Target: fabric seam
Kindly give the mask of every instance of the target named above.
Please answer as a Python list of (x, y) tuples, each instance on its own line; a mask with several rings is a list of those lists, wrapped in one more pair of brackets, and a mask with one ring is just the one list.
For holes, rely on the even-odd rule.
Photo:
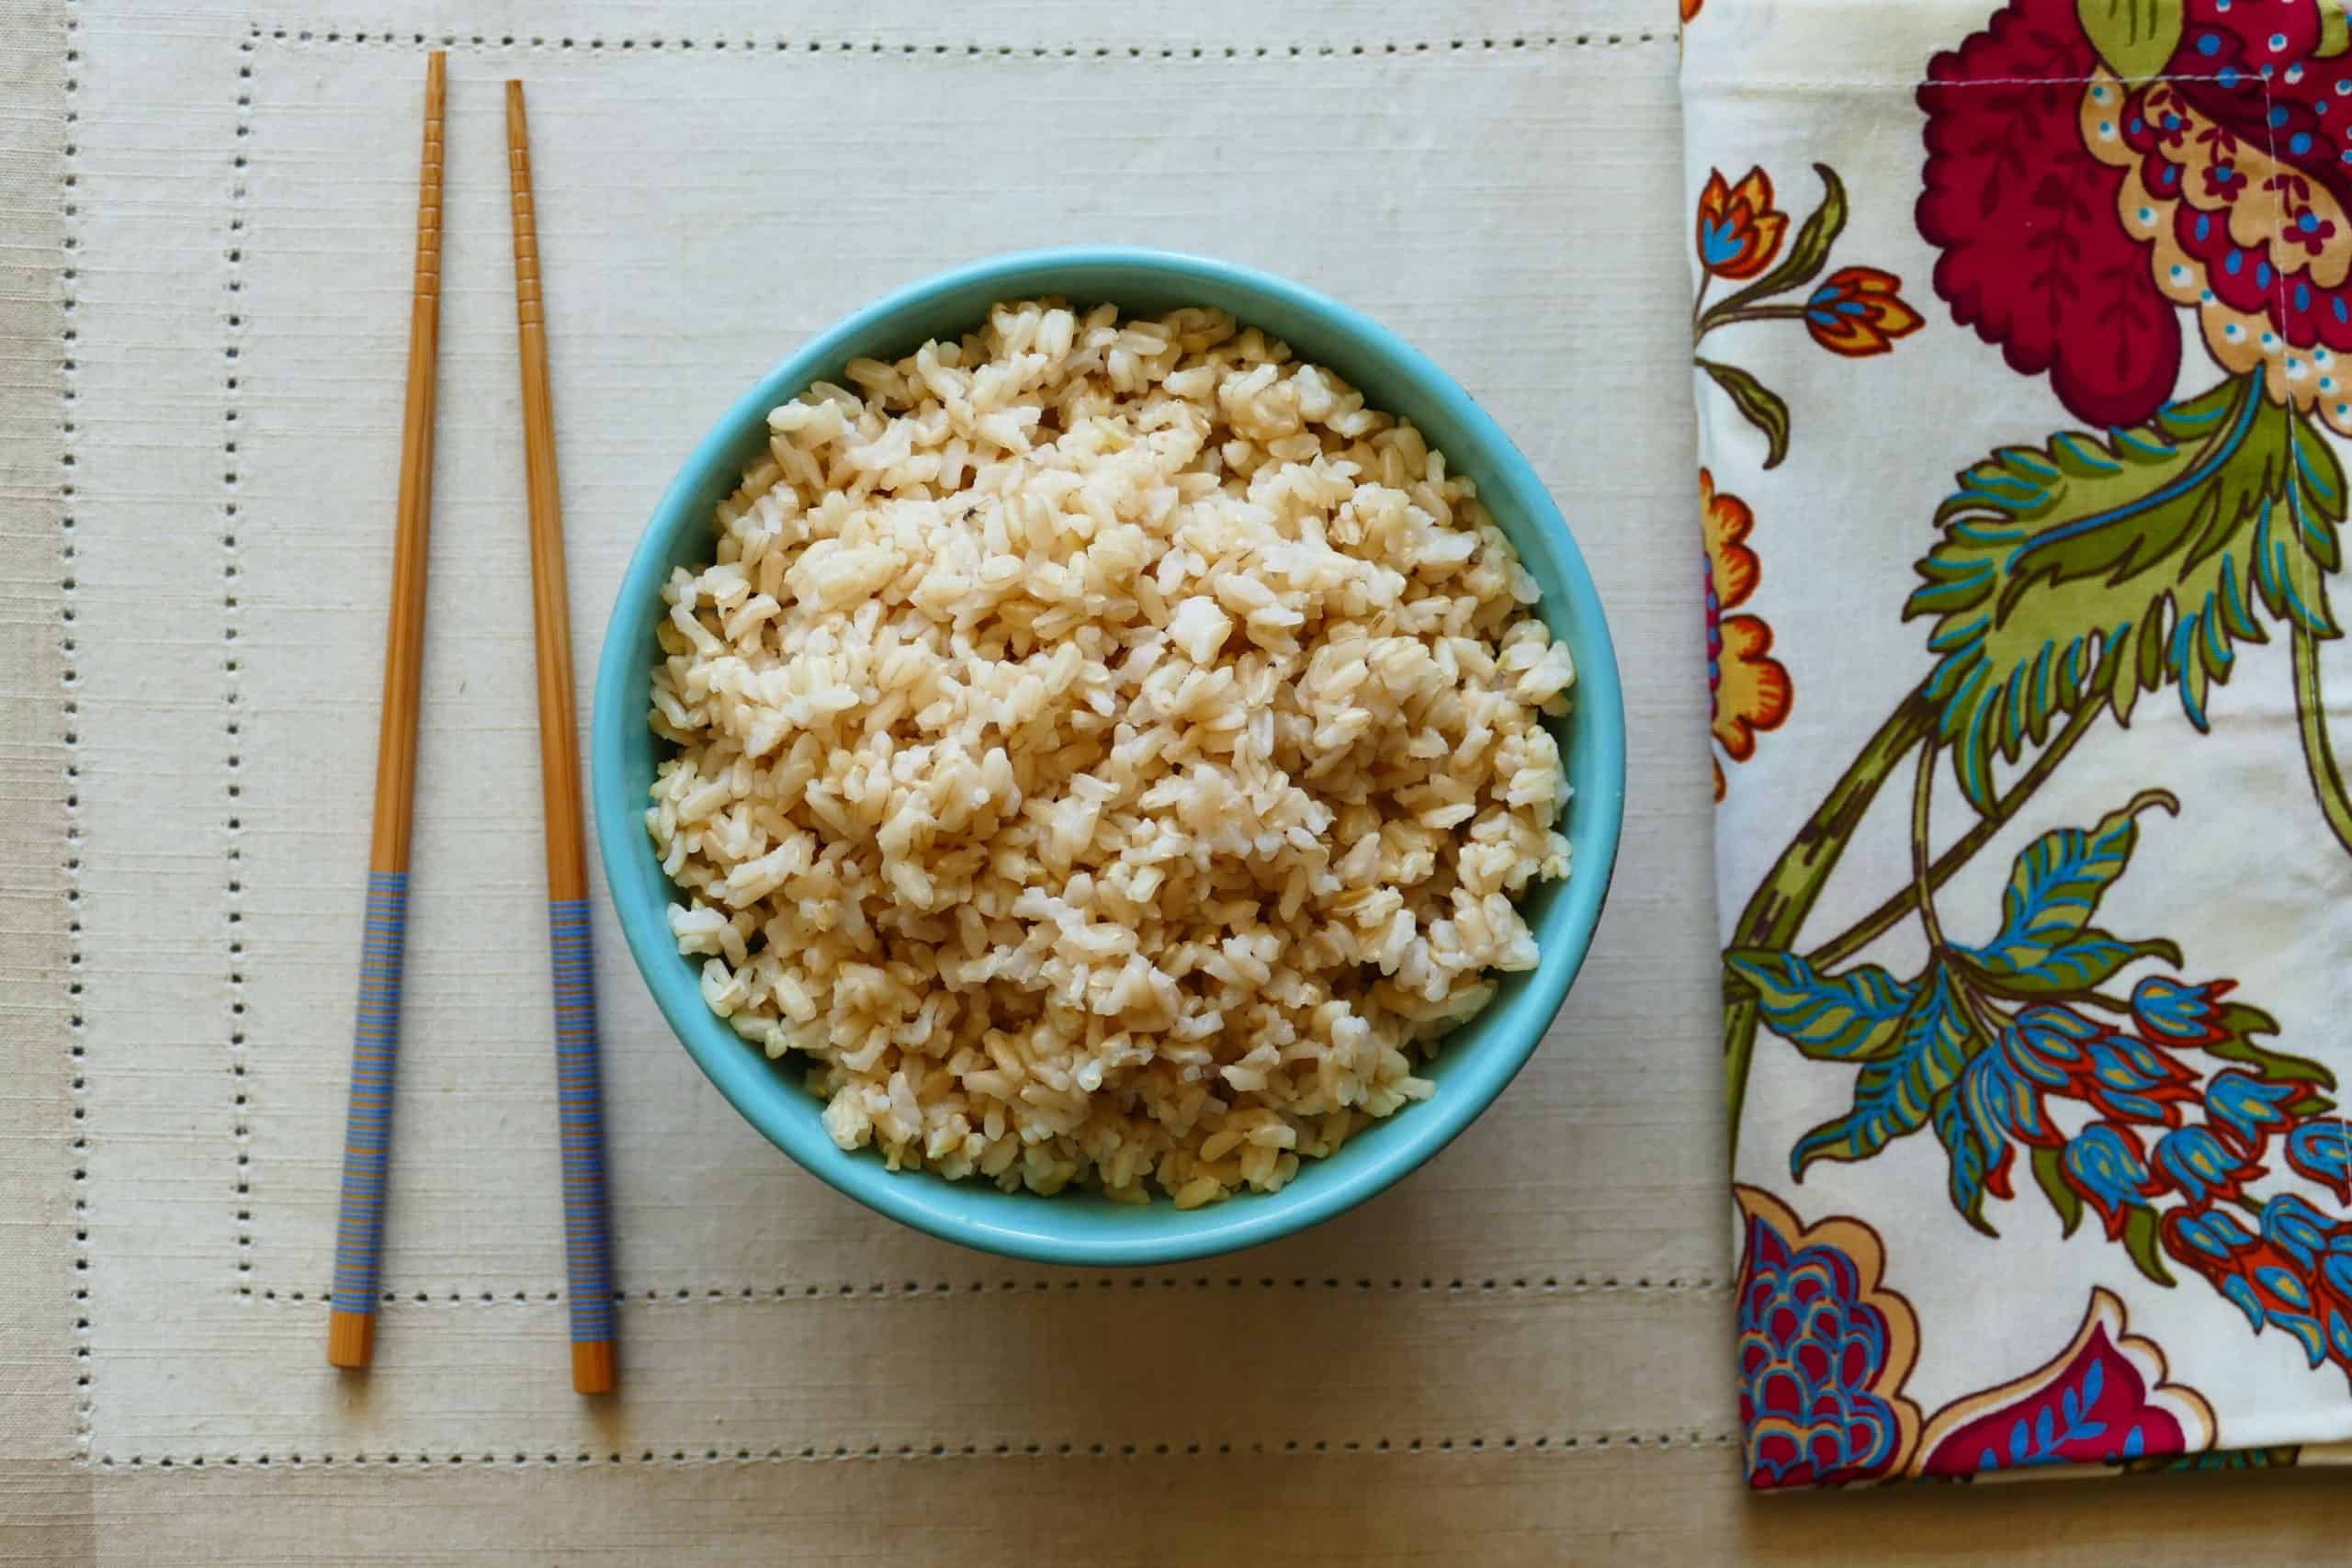
[[(2316, 604), (2324, 603), (2324, 590), (2317, 564), (2300, 544), (2289, 556), (2288, 565), (2307, 602)], [(2293, 345), (2284, 335), (2288, 313), (2287, 275), (2279, 269), (2273, 288), (2281, 352), (2291, 359)], [(2273, 223), (2267, 248), (2275, 255), (2286, 225), (2286, 194), (2273, 175)], [(2265, 113), (2265, 146), (2274, 170), (2289, 167), (2279, 157), (2277, 129)], [(2352, 1118), (2340, 1105), (2332, 1119), (2348, 1145), (2352, 1145)], [(2276, 92), (2266, 77), (2262, 96), (2267, 107), (2276, 107)], [(2337, 1202), (2338, 1219), (2352, 1219), (2352, 1204)], [(2291, 386), (2284, 394), (2290, 417), (2295, 413)], [(2324, 705), (2314, 720), (2324, 732), (2328, 718)], [(2256, 393), (2267, 397), (2267, 360), (2263, 367), (2265, 384)], [(2203, 328), (2200, 311), (2196, 326), (2201, 337)], [(2324, 848), (2315, 852), (2315, 857), (2325, 854)]]

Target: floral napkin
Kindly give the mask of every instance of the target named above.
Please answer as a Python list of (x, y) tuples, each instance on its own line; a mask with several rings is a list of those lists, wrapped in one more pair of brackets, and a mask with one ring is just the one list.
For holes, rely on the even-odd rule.
[(1682, 0), (1692, 300), (1738, 1292), (1737, 1373), (1751, 1483), (1766, 1487), (2033, 1472), (2278, 1465), (2351, 1457), (2352, 1385), (2352, 1142), (2338, 1101), (2352, 1067), (2352, 798), (2334, 748), (2352, 742), (2352, 661), (2337, 605), (2352, 408), (2352, 29), (2337, 0)]

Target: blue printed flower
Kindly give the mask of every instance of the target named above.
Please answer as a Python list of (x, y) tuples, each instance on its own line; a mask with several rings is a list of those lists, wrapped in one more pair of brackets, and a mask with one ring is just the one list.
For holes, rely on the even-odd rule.
[[(2262, 1219), (2263, 1238), (2284, 1259), (2279, 1263), (2249, 1270), (2262, 1286), (2261, 1295), (2261, 1315), (2254, 1320), (2258, 1329), (2266, 1320), (2286, 1328), (2301, 1342), (2313, 1367), (2330, 1352), (2352, 1368), (2352, 1225), (2333, 1219), (2299, 1196), (2280, 1193), (2265, 1203)], [(2254, 1316), (2245, 1301), (2225, 1288), (2224, 1292)]]
[(2249, 1157), (2260, 1157), (2271, 1134), (2290, 1128), (2294, 1121), (2284, 1109), (2303, 1091), (2298, 1085), (2257, 1078), (2232, 1068), (2214, 1075), (2205, 1085), (2205, 1111), (2209, 1124), (2238, 1151)]
[(2011, 1031), (2005, 1032), (2004, 1048), (2022, 1074), (2046, 1089), (2061, 1089), (2084, 1073), (2088, 1064), (2088, 1047), (2103, 1032), (2099, 1025), (2067, 1009), (2037, 1005), (2020, 1011)]
[(2289, 1256), (2299, 1266), (2308, 1270), (2340, 1244), (2352, 1244), (2352, 1239), (2338, 1235), (2336, 1223), (2297, 1194), (2282, 1193), (2271, 1197), (2263, 1206), (2261, 1220), (2263, 1239)]
[(2258, 1245), (2260, 1238), (2233, 1213), (2226, 1209), (2209, 1211), (2173, 1209), (2165, 1215), (2164, 1231), (2166, 1251), (2180, 1258), (2196, 1255), (2225, 1267), (2233, 1265), (2241, 1255)]
[(2278, 1327), (2299, 1342), (2313, 1368), (2331, 1359), (2352, 1376), (2352, 1223), (2335, 1219), (2296, 1194), (2274, 1194), (2262, 1205), (2258, 1237), (2227, 1212), (2202, 1213), (2177, 1208), (2165, 1215), (2163, 1229), (2165, 1252), (2203, 1277), (2245, 1314), (2254, 1328)]
[(2133, 989), (2131, 1004), (2133, 1019), (2142, 1034), (2177, 1045), (2192, 1046), (2210, 1044), (2227, 1038), (2230, 1032), (2222, 1023), (2223, 1010), (2220, 998), (2234, 987), (2234, 981), (2224, 979), (2190, 986), (2158, 976), (2143, 978)]
[(2130, 1209), (2148, 1207), (2146, 1198), (2162, 1185), (2151, 1178), (2138, 1137), (2129, 1128), (2099, 1122), (2086, 1127), (2067, 1144), (2061, 1156), (2061, 1174), (2066, 1184), (2100, 1213), (2109, 1240), (2121, 1238)]
[(2341, 1202), (2352, 1203), (2352, 1133), (2341, 1119), (2312, 1119), (2297, 1125), (2287, 1138), (2286, 1155), (2289, 1165), (2302, 1176), (2330, 1189)]
[(2007, 1029), (1994, 1047), (1980, 1053), (1963, 1073), (1957, 1093), (1970, 1122), (1976, 1126), (1998, 1128), (2005, 1134), (2039, 1146), (2059, 1147), (2064, 1140), (2045, 1114), (2041, 1089), (2018, 1061), (2018, 1047), (2015, 1029)]
[(2181, 1117), (2180, 1105), (2196, 1101), (2198, 1075), (2156, 1048), (2132, 1036), (2103, 1032), (2087, 1046), (2091, 1071), (2080, 1085), (2085, 1100), (2109, 1116), (2125, 1121), (2177, 1124)]
[(2177, 1123), (2181, 1114), (2177, 1107), (2196, 1099), (2196, 1075), (2163, 1051), (2132, 1036), (2116, 1032), (2070, 1009), (2042, 1004), (2023, 1010), (2001, 1041), (2002, 1053), (2022, 1077), (2048, 1090), (2086, 1102), (2112, 1119), (2130, 1122)]
[(2155, 1143), (2154, 1166), (2163, 1181), (2194, 1206), (2203, 1206), (2211, 1198), (2232, 1199), (2242, 1195), (2244, 1182), (2264, 1174), (2264, 1168), (2236, 1155), (2209, 1127), (2194, 1125), (2169, 1131)]

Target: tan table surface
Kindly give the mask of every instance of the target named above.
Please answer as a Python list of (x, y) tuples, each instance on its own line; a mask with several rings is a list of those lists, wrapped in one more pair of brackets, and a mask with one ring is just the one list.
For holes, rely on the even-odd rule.
[[(1076, 0), (831, 8), (802, 0), (389, 0), (263, 13), (243, 0), (0, 0), (0, 1560), (65, 1563), (543, 1561), (2203, 1562), (2346, 1561), (2352, 1495), (2341, 1472), (1747, 1501), (1735, 1459), (1690, 424), (1672, 18), (1657, 0), (1375, 0), (1110, 8)], [(608, 929), (600, 929), (628, 1387), (614, 1406), (584, 1410), (564, 1384), (512, 326), (494, 81), (529, 78), (583, 675), (636, 525), (676, 456), (758, 369), (855, 302), (965, 255), (1076, 239), (1208, 249), (1304, 277), (1365, 306), (1435, 353), (1515, 432), (1571, 515), (1610, 606), (1635, 729), (1627, 829), (1607, 924), (1571, 1003), (1528, 1073), (1456, 1147), (1391, 1195), (1307, 1236), (1227, 1260), (1113, 1277), (1012, 1266), (928, 1243), (835, 1199), (747, 1132), (672, 1046)], [(386, 1317), (372, 1378), (339, 1382), (320, 1358), (368, 805), (423, 50), (452, 48), (450, 235), (424, 772)]]

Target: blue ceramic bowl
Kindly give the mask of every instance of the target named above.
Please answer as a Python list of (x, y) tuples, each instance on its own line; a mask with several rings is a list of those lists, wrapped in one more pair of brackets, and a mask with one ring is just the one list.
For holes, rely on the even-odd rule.
[[(1619, 842), (1623, 790), (1624, 720), (1618, 673), (1600, 604), (1566, 524), (1529, 464), (1487, 414), (1446, 373), (1377, 322), (1295, 284), (1217, 261), (1135, 249), (1087, 248), (1025, 253), (985, 260), (915, 285), (863, 310), (801, 347), (741, 398), (689, 457), (656, 509), (629, 565), (603, 647), (592, 717), (592, 771), (596, 831), (619, 924), (657, 1003), (697, 1064), (741, 1114), (801, 1166), (848, 1196), (931, 1235), (993, 1253), (1046, 1263), (1137, 1266), (1193, 1258), (1270, 1241), (1338, 1214), (1388, 1187), (1442, 1148), (1492, 1101), (1527, 1059), (1561, 1006), (1597, 924)], [(1426, 1071), (1436, 1094), (1358, 1134), (1332, 1157), (1306, 1161), (1286, 1188), (1180, 1213), (1165, 1201), (1129, 1206), (1076, 1191), (1047, 1199), (915, 1172), (890, 1173), (876, 1154), (839, 1150), (820, 1125), (820, 1103), (800, 1088), (803, 1063), (772, 1064), (705, 1007), (695, 965), (676, 952), (664, 912), (673, 897), (641, 821), (659, 750), (646, 721), (662, 586), (673, 567), (711, 558), (713, 510), (766, 444), (766, 412), (820, 379), (839, 379), (852, 357), (891, 358), (974, 328), (993, 301), (1046, 295), (1150, 313), (1192, 304), (1217, 307), (1286, 341), (1300, 356), (1330, 367), (1363, 390), (1371, 405), (1408, 418), (1465, 474), (1542, 588), (1541, 615), (1571, 649), (1579, 676), (1560, 736), (1574, 792), (1565, 829), (1573, 842), (1573, 875), (1535, 891), (1523, 906), (1542, 953), (1538, 970), (1507, 979), (1491, 1006), (1450, 1039)]]

